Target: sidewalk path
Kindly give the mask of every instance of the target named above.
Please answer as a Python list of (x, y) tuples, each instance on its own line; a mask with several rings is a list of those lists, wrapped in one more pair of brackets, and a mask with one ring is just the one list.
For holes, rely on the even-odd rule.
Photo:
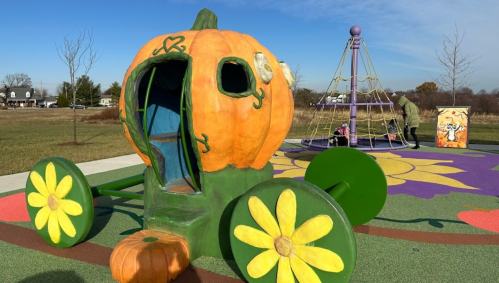
[[(129, 155), (105, 159), (75, 164), (80, 168), (84, 175), (88, 175), (108, 171), (127, 167), (135, 165), (143, 164), (143, 162), (137, 154)], [(19, 173), (10, 175), (0, 176), (0, 193), (6, 192), (23, 188), (25, 187), (29, 172)], [(499, 145), (490, 145), (470, 144), (468, 149), (477, 150), (490, 150), (499, 151)], [(300, 144), (301, 140), (299, 139), (287, 139), (283, 143)], [(436, 145), (432, 142), (421, 142), (422, 146), (434, 147)]]
[[(88, 175), (103, 172), (127, 167), (135, 165), (144, 164), (140, 157), (136, 154), (129, 155), (105, 159), (87, 162), (80, 163), (76, 164), (84, 175)], [(0, 176), (0, 193), (2, 193), (14, 190), (20, 189), (25, 187), (29, 172), (25, 172), (21, 173), (13, 174), (10, 175)]]

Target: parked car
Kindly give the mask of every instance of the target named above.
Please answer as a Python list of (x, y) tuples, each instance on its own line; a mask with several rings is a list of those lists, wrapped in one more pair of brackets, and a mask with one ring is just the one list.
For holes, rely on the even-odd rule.
[(49, 107), (50, 108), (58, 108), (58, 104), (56, 103), (52, 103), (54, 104), (50, 104)]
[[(74, 106), (75, 109), (87, 109), (87, 106), (83, 105), (80, 105), (78, 104)], [(68, 106), (72, 109), (73, 109), (73, 106), (73, 105)]]

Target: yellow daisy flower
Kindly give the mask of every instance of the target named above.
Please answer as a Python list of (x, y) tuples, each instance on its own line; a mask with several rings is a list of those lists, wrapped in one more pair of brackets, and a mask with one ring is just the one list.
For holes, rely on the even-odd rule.
[(306, 245), (325, 236), (332, 230), (333, 220), (327, 215), (318, 215), (308, 220), (295, 230), (296, 212), (296, 197), (292, 190), (286, 189), (280, 195), (277, 202), (276, 211), (278, 224), (266, 206), (257, 196), (250, 197), (248, 204), (252, 217), (265, 232), (245, 225), (238, 225), (234, 231), (234, 235), (241, 241), (254, 247), (268, 249), (252, 259), (247, 266), (247, 272), (253, 278), (260, 278), (269, 272), (278, 263), (277, 283), (290, 283), (294, 282), (293, 272), (299, 282), (321, 282), (317, 274), (309, 265), (328, 272), (341, 272), (344, 268), (344, 264), (340, 256), (327, 249)]
[(35, 225), (38, 230), (42, 230), (48, 222), (48, 230), (51, 240), (56, 244), (60, 242), (61, 233), (60, 228), (70, 237), (75, 237), (76, 231), (74, 226), (67, 214), (74, 216), (82, 214), (82, 208), (80, 204), (72, 200), (63, 199), (72, 188), (72, 177), (69, 175), (65, 176), (57, 185), (57, 178), (54, 164), (51, 162), (47, 164), (45, 174), (45, 182), (40, 174), (34, 171), (30, 175), (30, 179), (34, 186), (38, 192), (33, 192), (28, 195), (28, 202), (30, 206), (42, 208), (37, 213), (35, 219)]

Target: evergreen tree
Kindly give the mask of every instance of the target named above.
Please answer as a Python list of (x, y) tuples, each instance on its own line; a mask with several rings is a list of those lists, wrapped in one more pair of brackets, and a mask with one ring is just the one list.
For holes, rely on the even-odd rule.
[(112, 98), (112, 103), (113, 105), (117, 105), (119, 102), (120, 97), (121, 93), (121, 87), (119, 83), (115, 81), (108, 90)]
[(68, 99), (65, 94), (60, 94), (57, 99), (57, 101), (58, 107), (62, 108), (67, 107), (69, 107), (69, 103), (70, 104)]
[(76, 103), (88, 106), (98, 106), (100, 101), (101, 92), (101, 88), (100, 84), (95, 85), (93, 81), (87, 76), (83, 75), (77, 79), (77, 84), (79, 87), (76, 93)]

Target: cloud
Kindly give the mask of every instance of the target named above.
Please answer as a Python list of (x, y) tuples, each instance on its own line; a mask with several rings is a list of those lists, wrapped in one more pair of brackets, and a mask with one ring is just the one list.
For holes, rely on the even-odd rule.
[(261, 9), (276, 10), (286, 14), (305, 19), (325, 19), (335, 22), (351, 22), (353, 17), (364, 30), (369, 30), (368, 38), (372, 39), (369, 45), (383, 48), (395, 52), (407, 55), (426, 62), (434, 61), (435, 50), (440, 50), (444, 34), (453, 35), (455, 22), (466, 34), (465, 41), (463, 45), (465, 53), (471, 53), (480, 46), (478, 42), (485, 43), (490, 47), (499, 45), (499, 31), (493, 28), (499, 25), (499, 19), (496, 15), (499, 10), (499, 0), (484, 0), (479, 3), (467, 0), (430, 0), (408, 1), (378, 0), (353, 1), (349, 0), (270, 0), (211, 0), (211, 2), (223, 3), (228, 5), (255, 6)]
[(439, 68), (424, 66), (412, 64), (405, 63), (401, 62), (392, 61), (387, 63), (400, 67), (412, 69), (421, 70), (433, 73), (440, 73), (441, 71), (441, 69)]
[(479, 2), (464, 0), (404, 0), (400, 1), (386, 0), (361, 0), (357, 1), (343, 0), (207, 0), (210, 2), (243, 9), (250, 7), (277, 12), (308, 21), (315, 21), (333, 26), (355, 24), (361, 26), (363, 31), (361, 35), (365, 40), (369, 50), (374, 49), (381, 51), (385, 54), (399, 55), (392, 64), (406, 68), (416, 69), (433, 73), (442, 71), (442, 67), (438, 63), (435, 52), (441, 53), (444, 35), (452, 37), (454, 33), (455, 23), (459, 28), (460, 32), (464, 32), (464, 40), (462, 44), (462, 55), (474, 55), (482, 58), (473, 64), (478, 70), (471, 80), (475, 82), (480, 79), (481, 88), (494, 88), (497, 80), (495, 73), (496, 67), (499, 63), (499, 56), (490, 56), (499, 44), (499, 18), (496, 13), (499, 9), (499, 0), (483, 0)]

